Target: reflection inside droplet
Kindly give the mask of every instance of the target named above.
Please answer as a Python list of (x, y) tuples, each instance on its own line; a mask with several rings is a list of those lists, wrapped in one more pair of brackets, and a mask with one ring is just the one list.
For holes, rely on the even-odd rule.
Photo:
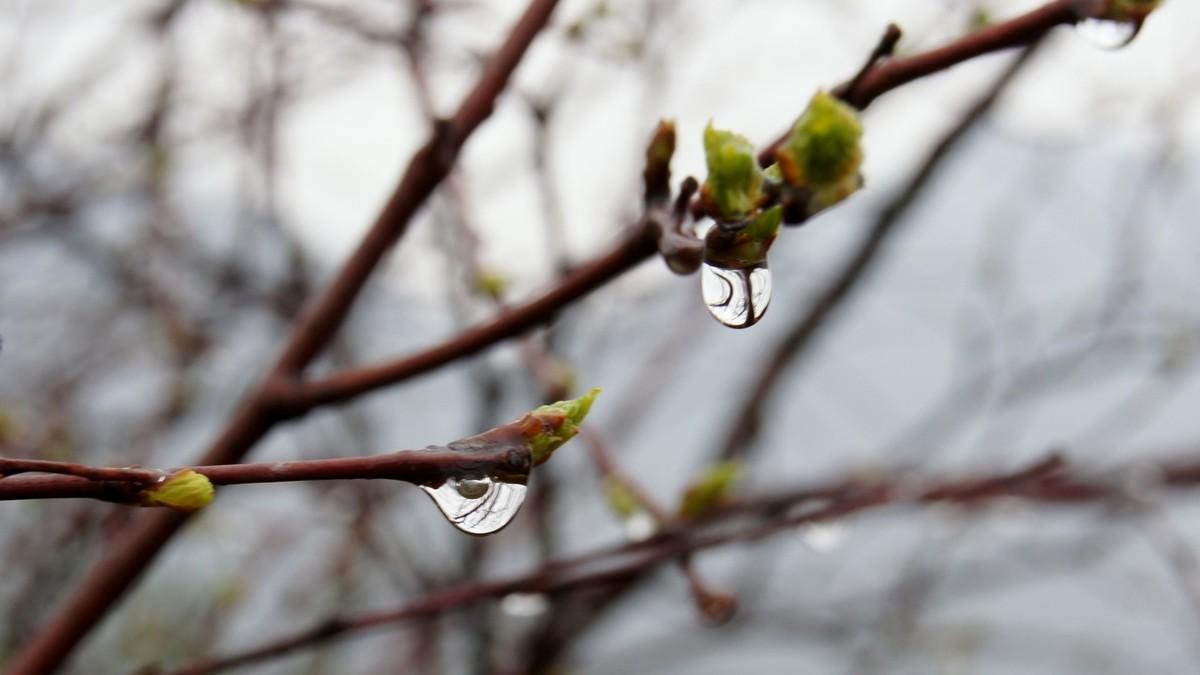
[(802, 542), (813, 551), (819, 553), (829, 553), (836, 549), (841, 543), (845, 537), (845, 530), (842, 526), (835, 523), (813, 523), (802, 528), (800, 535)]
[(1088, 18), (1076, 23), (1076, 33), (1086, 41), (1095, 46), (1104, 49), (1117, 49), (1128, 45), (1136, 36), (1140, 28), (1140, 24), (1127, 22)]
[(496, 481), (488, 477), (477, 479), (449, 479), (438, 487), (421, 486), (424, 491), (429, 494), (445, 517), (457, 528), (470, 534), (479, 535), (491, 534), (501, 529), (511, 521), (522, 505), (526, 495), (526, 485)]
[(502, 612), (513, 617), (526, 618), (538, 616), (546, 612), (549, 607), (549, 602), (546, 596), (540, 593), (526, 593), (514, 592), (503, 597), (500, 604), (500, 608)]
[(455, 488), (459, 495), (467, 499), (478, 499), (484, 497), (491, 486), (491, 480), (483, 480), (465, 479), (457, 482)]
[(771, 298), (772, 282), (770, 272), (765, 265), (743, 269), (726, 269), (706, 263), (701, 268), (702, 297), (710, 313), (724, 325), (735, 328), (745, 328), (753, 325), (765, 314)]

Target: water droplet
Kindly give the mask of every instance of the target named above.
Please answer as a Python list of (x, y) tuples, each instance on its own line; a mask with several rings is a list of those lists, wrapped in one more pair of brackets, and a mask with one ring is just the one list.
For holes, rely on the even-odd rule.
[(772, 289), (771, 274), (765, 265), (744, 269), (725, 269), (705, 263), (701, 269), (702, 297), (711, 314), (724, 325), (735, 328), (746, 328), (758, 322), (765, 313), (770, 302)]
[(1095, 46), (1104, 49), (1118, 49), (1127, 45), (1135, 38), (1141, 27), (1140, 23), (1135, 23), (1092, 18), (1088, 18), (1079, 22), (1076, 26), (1076, 33), (1086, 41)]
[(800, 533), (801, 540), (808, 548), (817, 553), (828, 553), (834, 551), (843, 541), (846, 533), (844, 527), (835, 523), (814, 523), (804, 527)]
[(658, 530), (658, 526), (654, 518), (649, 514), (644, 511), (639, 511), (624, 520), (624, 532), (626, 537), (629, 541), (636, 542), (644, 541), (650, 538), (656, 534)]
[(523, 504), (526, 494), (526, 485), (497, 481), (487, 477), (477, 479), (449, 479), (438, 487), (421, 486), (423, 490), (429, 494), (443, 514), (455, 527), (470, 534), (479, 535), (491, 534), (501, 529), (511, 521)]
[(500, 604), (501, 612), (511, 616), (521, 618), (531, 618), (545, 613), (549, 607), (549, 602), (546, 596), (540, 593), (528, 593), (514, 592), (503, 597)]

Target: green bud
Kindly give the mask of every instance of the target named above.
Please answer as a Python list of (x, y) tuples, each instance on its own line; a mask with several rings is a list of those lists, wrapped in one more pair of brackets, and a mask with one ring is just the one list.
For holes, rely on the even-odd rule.
[(1122, 22), (1141, 23), (1151, 13), (1161, 5), (1161, 0), (1110, 0), (1108, 11), (1104, 18)]
[(610, 478), (605, 481), (605, 492), (609, 506), (621, 519), (629, 519), (644, 510), (640, 501), (624, 482)]
[(578, 398), (542, 406), (530, 412), (516, 422), (530, 448), (533, 465), (537, 466), (547, 461), (556, 449), (560, 447), (578, 433), (579, 426), (588, 413), (595, 398), (602, 390), (598, 388), (593, 388), (586, 394)]
[(815, 214), (842, 201), (860, 189), (863, 183), (861, 175), (857, 173), (846, 177), (843, 181), (815, 189), (810, 197), (808, 209), (810, 214)]
[(489, 298), (496, 300), (502, 299), (507, 286), (507, 280), (502, 274), (492, 271), (482, 271), (475, 277), (475, 290), (479, 293)]
[(749, 215), (756, 207), (762, 196), (763, 176), (750, 141), (737, 133), (715, 129), (710, 122), (704, 133), (704, 145), (708, 170), (708, 175), (702, 191), (715, 205), (721, 218), (729, 220), (739, 220)]
[(680, 515), (685, 518), (694, 518), (727, 501), (735, 482), (741, 477), (741, 462), (731, 460), (714, 465), (688, 487), (683, 496), (679, 511)]
[(777, 205), (757, 215), (741, 232), (743, 236), (754, 242), (767, 242), (776, 236), (782, 222), (782, 206)]
[(142, 504), (146, 506), (162, 506), (188, 512), (199, 510), (213, 501), (215, 490), (208, 477), (190, 469), (185, 469), (176, 472), (157, 484), (143, 491), (141, 495)]
[(804, 114), (797, 120), (785, 144), (776, 153), (782, 175), (788, 183), (816, 191), (833, 185), (844, 184), (859, 171), (863, 157), (860, 143), (863, 131), (857, 112), (852, 108), (828, 93), (818, 92), (813, 98)]
[(968, 29), (972, 31), (980, 30), (993, 24), (993, 18), (989, 10), (983, 7), (977, 7), (971, 13), (968, 18)]

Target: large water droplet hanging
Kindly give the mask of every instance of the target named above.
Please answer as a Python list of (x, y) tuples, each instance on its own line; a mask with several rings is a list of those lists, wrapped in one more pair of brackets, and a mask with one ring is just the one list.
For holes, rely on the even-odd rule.
[(421, 486), (432, 498), (445, 517), (458, 529), (473, 535), (487, 535), (500, 530), (512, 520), (525, 500), (527, 486), (521, 484), (498, 481), (488, 477), (474, 479), (449, 479), (437, 487)]
[(765, 264), (745, 269), (727, 269), (704, 263), (701, 269), (702, 297), (710, 313), (724, 325), (735, 328), (745, 328), (753, 325), (765, 314), (771, 298), (772, 286), (771, 275)]
[(1136, 23), (1092, 18), (1087, 18), (1076, 24), (1076, 33), (1087, 42), (1099, 48), (1112, 50), (1126, 46), (1135, 38), (1141, 28), (1140, 23)]

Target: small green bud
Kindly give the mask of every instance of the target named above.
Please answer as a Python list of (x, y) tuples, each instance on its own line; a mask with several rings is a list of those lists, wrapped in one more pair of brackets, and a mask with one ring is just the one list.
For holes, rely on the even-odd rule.
[(489, 298), (496, 300), (502, 299), (507, 286), (507, 280), (502, 274), (492, 271), (481, 271), (475, 278), (475, 290), (479, 293)]
[(1161, 0), (1110, 0), (1108, 11), (1104, 18), (1122, 22), (1141, 23), (1156, 9), (1161, 5)]
[(851, 107), (826, 92), (818, 92), (813, 98), (804, 114), (797, 120), (785, 144), (776, 153), (782, 175), (788, 183), (817, 191), (835, 185), (844, 184), (859, 171), (863, 157), (860, 143), (863, 131), (857, 112)]
[(993, 22), (993, 18), (989, 10), (983, 7), (976, 7), (970, 14), (968, 18), (968, 26), (969, 30), (974, 31), (989, 27)]
[(143, 506), (163, 506), (186, 512), (197, 511), (213, 501), (215, 490), (208, 477), (190, 469), (185, 469), (176, 472), (155, 485), (143, 491), (141, 495)]
[(702, 188), (702, 193), (714, 203), (721, 218), (729, 220), (740, 220), (749, 215), (756, 207), (762, 196), (763, 186), (763, 174), (758, 164), (753, 147), (748, 139), (735, 133), (714, 128), (710, 122), (704, 133), (704, 145), (708, 170), (708, 176)]
[(540, 407), (527, 414), (516, 422), (530, 448), (533, 465), (537, 466), (547, 461), (556, 449), (560, 447), (578, 433), (579, 426), (588, 413), (594, 400), (602, 390), (594, 387), (585, 395), (575, 399), (562, 401)]
[(605, 481), (604, 487), (608, 503), (611, 509), (623, 520), (631, 518), (644, 510), (640, 501), (624, 482), (610, 478)]
[(727, 501), (735, 482), (741, 477), (741, 464), (737, 461), (726, 461), (713, 466), (687, 488), (682, 499), (679, 512), (683, 518), (693, 518), (701, 515), (710, 509)]

